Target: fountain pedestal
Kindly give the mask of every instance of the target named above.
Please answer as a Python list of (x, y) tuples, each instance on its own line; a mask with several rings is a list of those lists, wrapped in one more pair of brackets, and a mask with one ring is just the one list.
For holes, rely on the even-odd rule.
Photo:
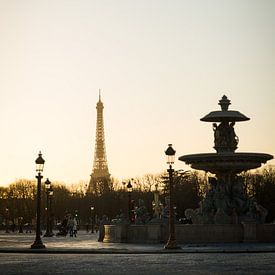
[(252, 243), (257, 242), (257, 226), (256, 222), (253, 222), (249, 223), (243, 223), (243, 242), (248, 243)]

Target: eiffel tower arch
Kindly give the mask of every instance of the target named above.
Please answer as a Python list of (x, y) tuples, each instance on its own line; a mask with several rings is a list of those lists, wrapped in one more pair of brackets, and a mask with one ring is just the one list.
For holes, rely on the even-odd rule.
[(111, 180), (107, 161), (105, 145), (104, 130), (103, 110), (104, 108), (103, 102), (101, 100), (101, 95), (99, 89), (99, 100), (96, 106), (97, 113), (96, 130), (96, 137), (94, 157), (93, 168), (91, 176), (90, 174), (90, 179), (88, 188), (87, 193), (88, 194), (100, 195), (110, 190), (111, 188)]

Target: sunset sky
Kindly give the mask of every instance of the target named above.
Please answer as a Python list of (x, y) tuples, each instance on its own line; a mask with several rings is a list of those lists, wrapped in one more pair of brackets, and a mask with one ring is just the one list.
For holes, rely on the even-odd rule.
[[(176, 0), (140, 0), (136, 1), (108, 0), (54, 0), (50, 1), (34, 0), (0, 0), (0, 157), (0, 185), (7, 185), (19, 178), (35, 179), (35, 160), (40, 149), (45, 160), (44, 177), (70, 184), (89, 179), (92, 169), (94, 154), (96, 122), (96, 105), (100, 87), (104, 106), (104, 114), (106, 149), (110, 173), (119, 180), (161, 172), (167, 168), (164, 152), (169, 142), (173, 144), (177, 158), (185, 154), (204, 152), (214, 152), (212, 124), (199, 119), (211, 111), (220, 109), (217, 102), (225, 93), (231, 101), (230, 109), (239, 111), (249, 117), (250, 121), (237, 123), (235, 130), (240, 139), (238, 152), (259, 152), (275, 154), (275, 1), (270, 0), (198, 0), (194, 1)], [(175, 169), (187, 168), (184, 163), (176, 160)], [(268, 163), (275, 164), (274, 159)]]

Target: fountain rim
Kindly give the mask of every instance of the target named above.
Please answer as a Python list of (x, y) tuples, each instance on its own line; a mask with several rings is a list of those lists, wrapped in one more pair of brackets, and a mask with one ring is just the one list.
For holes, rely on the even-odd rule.
[(216, 111), (212, 111), (202, 118), (199, 120), (206, 122), (213, 122), (232, 121), (238, 122), (251, 120), (249, 118), (238, 111), (232, 110), (222, 111), (218, 110)]
[(220, 173), (224, 173), (229, 172), (240, 173), (249, 170), (259, 168), (263, 164), (265, 164), (268, 160), (273, 159), (272, 155), (264, 153), (238, 152), (237, 153), (233, 152), (224, 152), (220, 153), (202, 153), (185, 155), (178, 158), (180, 161), (184, 161), (187, 164), (192, 166), (190, 167), (196, 170), (201, 170), (210, 172), (215, 174)]
[(261, 160), (266, 161), (273, 159), (273, 155), (272, 155), (265, 153), (244, 152), (222, 152), (218, 153), (203, 153), (189, 154), (181, 156), (178, 159), (181, 161), (196, 160), (202, 160), (206, 158), (209, 160), (217, 160), (221, 161), (223, 160), (227, 161), (232, 159), (238, 161), (242, 159), (242, 158), (246, 158), (247, 160), (251, 160), (252, 158), (256, 158), (258, 159), (254, 161), (259, 161), (259, 159), (263, 159)]

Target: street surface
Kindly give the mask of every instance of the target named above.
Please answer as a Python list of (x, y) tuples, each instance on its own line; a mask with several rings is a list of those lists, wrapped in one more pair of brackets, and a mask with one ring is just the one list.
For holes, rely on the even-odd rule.
[(201, 253), (195, 254), (184, 253), (182, 254), (89, 254), (15, 254), (0, 254), (0, 274), (275, 274), (275, 253), (263, 253), (231, 254)]
[(110, 244), (97, 242), (97, 235), (80, 231), (77, 238), (63, 237), (42, 237), (42, 240), (48, 249), (42, 250), (29, 249), (35, 238), (34, 234), (28, 234), (8, 233), (0, 232), (0, 274), (118, 274), (234, 274), (275, 274), (275, 244), (215, 244), (211, 245), (199, 244), (182, 244), (182, 250), (171, 253), (163, 249), (163, 244)]

